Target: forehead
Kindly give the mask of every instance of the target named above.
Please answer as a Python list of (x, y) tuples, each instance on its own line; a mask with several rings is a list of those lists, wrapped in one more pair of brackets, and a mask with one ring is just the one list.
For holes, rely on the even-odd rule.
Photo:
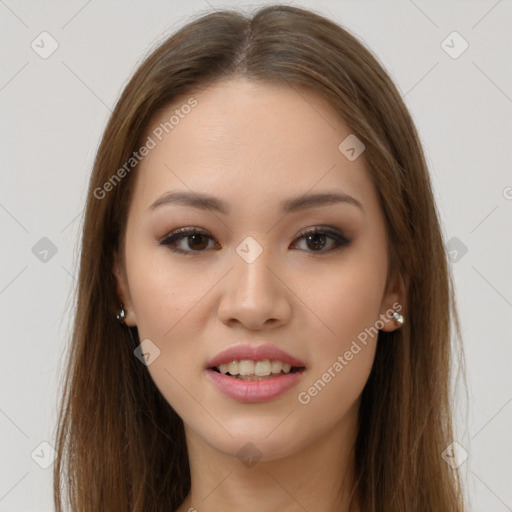
[(258, 198), (269, 204), (285, 197), (333, 188), (351, 195), (375, 199), (363, 155), (352, 162), (340, 151), (339, 144), (351, 134), (350, 129), (327, 102), (308, 89), (297, 85), (254, 82), (242, 77), (226, 81), (222, 81), (181, 97), (154, 116), (147, 129), (143, 141), (150, 137), (155, 144), (137, 169), (137, 200), (148, 205), (164, 192), (176, 189), (210, 193), (230, 200), (235, 198), (241, 201)]

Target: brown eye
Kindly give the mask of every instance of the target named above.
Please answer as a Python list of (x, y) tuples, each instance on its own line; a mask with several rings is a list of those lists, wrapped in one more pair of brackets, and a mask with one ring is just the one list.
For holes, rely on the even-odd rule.
[[(339, 231), (328, 228), (314, 228), (312, 229), (301, 232), (297, 240), (305, 239), (307, 250), (307, 252), (327, 253), (347, 245), (351, 242)], [(330, 248), (324, 250), (327, 244)], [(330, 245), (328, 242), (329, 238), (331, 241)]]
[[(190, 255), (195, 253), (204, 252), (208, 247), (208, 242), (213, 241), (212, 237), (205, 232), (196, 228), (191, 227), (187, 228), (181, 228), (171, 233), (160, 242), (160, 245), (168, 246), (173, 252)], [(218, 244), (214, 247), (218, 248)]]
[(205, 235), (201, 234), (195, 234), (191, 235), (186, 236), (189, 240), (188, 244), (189, 248), (196, 250), (201, 250), (205, 248), (206, 248), (208, 241), (207, 237)]
[(317, 250), (323, 249), (326, 243), (326, 238), (327, 238), (325, 234), (315, 233), (313, 234), (307, 235), (305, 238), (309, 248), (316, 251)]

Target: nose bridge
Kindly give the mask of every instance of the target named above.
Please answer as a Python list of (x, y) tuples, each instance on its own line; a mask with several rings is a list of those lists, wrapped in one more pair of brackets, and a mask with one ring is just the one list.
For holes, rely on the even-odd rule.
[(248, 236), (235, 249), (233, 256), (233, 269), (228, 278), (222, 295), (219, 313), (224, 322), (236, 320), (253, 328), (258, 328), (271, 318), (273, 322), (277, 320), (283, 321), (290, 313), (290, 307), (286, 293), (286, 289), (274, 273), (278, 274), (277, 267), (277, 260), (274, 256), (274, 252), (263, 243), (259, 243), (255, 238)]
[(236, 248), (234, 258), (234, 276), (236, 288), (241, 292), (242, 298), (251, 299), (257, 299), (259, 294), (269, 294), (276, 283), (272, 282), (275, 278), (270, 270), (275, 263), (272, 262), (272, 252), (267, 243), (260, 239), (260, 243), (253, 236), (247, 236)]

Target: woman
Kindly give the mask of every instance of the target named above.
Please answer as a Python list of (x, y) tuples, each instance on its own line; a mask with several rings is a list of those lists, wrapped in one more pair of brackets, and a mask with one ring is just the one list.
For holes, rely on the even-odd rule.
[(395, 86), (370, 52), (343, 28), (315, 13), (291, 6), (266, 6), (249, 18), (234, 11), (217, 11), (194, 20), (164, 42), (144, 61), (124, 90), (105, 131), (93, 169), (86, 208), (75, 323), (58, 432), (54, 491), (57, 511), (63, 510), (63, 489), (74, 511), (140, 511), (295, 510), (359, 512), (464, 511), (458, 472), (441, 455), (453, 441), (450, 402), (450, 318), (458, 325), (449, 273), (426, 163), (415, 127)]

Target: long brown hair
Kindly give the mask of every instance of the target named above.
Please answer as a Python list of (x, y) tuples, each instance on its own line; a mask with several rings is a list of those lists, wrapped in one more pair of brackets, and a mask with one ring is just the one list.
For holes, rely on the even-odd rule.
[(252, 80), (305, 86), (325, 100), (366, 146), (364, 155), (386, 219), (390, 256), (389, 276), (400, 273), (408, 282), (404, 306), (405, 326), (393, 332), (380, 332), (373, 369), (361, 396), (359, 430), (355, 448), (357, 477), (356, 490), (362, 512), (413, 512), (425, 511), (462, 512), (465, 508), (459, 473), (445, 462), (441, 454), (453, 440), (450, 384), (452, 328), (461, 340), (452, 282), (427, 167), (418, 134), (399, 92), (373, 54), (345, 29), (317, 13), (291, 6), (275, 5), (262, 7), (250, 16), (228, 9), (200, 15), (158, 46), (140, 65), (119, 99), (103, 135), (91, 175), (81, 241), (82, 245), (73, 334), (69, 351), (56, 438), (57, 457), (54, 468), (54, 496), (57, 512), (62, 512), (65, 500), (75, 512), (176, 510), (189, 492), (191, 484), (183, 423), (152, 382), (148, 371), (132, 353), (140, 343), (136, 328), (122, 327), (115, 318), (120, 306), (113, 274), (113, 255), (122, 243), (135, 167), (115, 182), (112, 177), (140, 146), (143, 135), (155, 113), (172, 102), (220, 79), (242, 75)]

